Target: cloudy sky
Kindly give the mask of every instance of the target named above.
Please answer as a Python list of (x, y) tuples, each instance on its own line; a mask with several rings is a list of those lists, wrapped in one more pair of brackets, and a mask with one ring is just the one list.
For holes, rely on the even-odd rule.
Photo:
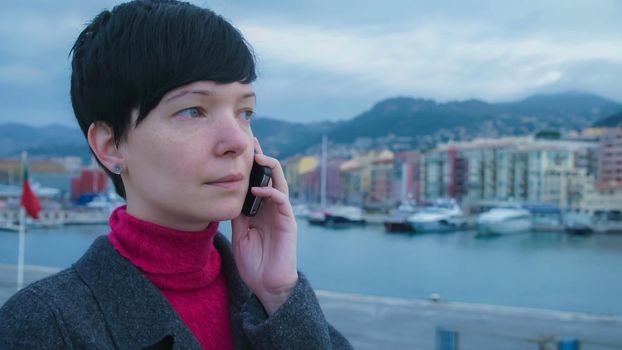
[[(532, 94), (566, 91), (585, 91), (622, 101), (622, 39), (618, 24), (622, 16), (622, 0), (529, 0), (511, 1), (475, 0), (346, 0), (297, 0), (195, 0), (197, 4), (210, 7), (227, 18), (243, 32), (253, 47), (258, 59), (259, 79), (255, 85), (258, 96), (258, 111), (260, 115), (289, 120), (308, 121), (346, 119), (368, 109), (377, 101), (391, 96), (407, 96), (429, 98), (442, 101), (476, 98), (492, 102), (516, 100)], [(39, 125), (54, 123), (74, 125), (69, 99), (69, 49), (86, 22), (103, 9), (113, 7), (118, 1), (45, 0), (37, 1), (3, 0), (0, 16), (0, 123), (16, 121)]]

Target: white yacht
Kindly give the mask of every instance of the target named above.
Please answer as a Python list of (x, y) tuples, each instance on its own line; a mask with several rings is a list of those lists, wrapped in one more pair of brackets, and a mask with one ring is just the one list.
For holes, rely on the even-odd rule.
[(413, 228), (408, 221), (408, 218), (418, 212), (420, 208), (410, 204), (402, 204), (394, 210), (392, 210), (389, 216), (383, 220), (383, 224), (385, 228), (385, 232), (393, 232), (397, 233), (406, 232), (413, 232)]
[(477, 219), (478, 234), (507, 234), (527, 232), (532, 228), (532, 220), (531, 213), (525, 209), (517, 207), (498, 207), (490, 210), (479, 215)]
[(113, 192), (103, 193), (96, 196), (82, 207), (77, 207), (66, 212), (66, 217), (64, 220), (64, 225), (90, 225), (107, 224), (111, 213), (118, 207), (125, 204), (125, 202), (122, 197)]
[(120, 206), (125, 205), (125, 200), (114, 192), (110, 192), (108, 193), (103, 193), (96, 196), (90, 201), (85, 204), (86, 208), (100, 209), (104, 210), (107, 214), (111, 214), (113, 210)]
[(601, 210), (596, 210), (592, 216), (592, 230), (597, 233), (622, 233), (622, 211), (618, 210), (611, 210), (607, 211)]
[(365, 224), (365, 221), (362, 208), (351, 206), (332, 206), (324, 210), (313, 212), (306, 217), (311, 225), (339, 226), (360, 225)]
[(458, 230), (466, 226), (466, 221), (462, 211), (455, 201), (451, 200), (452, 201), (440, 201), (431, 207), (427, 207), (416, 213), (408, 218), (408, 221), (415, 232), (444, 232)]
[(578, 211), (576, 212), (569, 212), (564, 215), (563, 220), (563, 226), (565, 231), (572, 234), (588, 234), (593, 232), (594, 228), (593, 219), (591, 214), (587, 212)]
[(362, 208), (353, 206), (334, 206), (325, 211), (326, 223), (328, 225), (338, 225), (342, 224), (344, 225), (361, 224), (365, 224)]

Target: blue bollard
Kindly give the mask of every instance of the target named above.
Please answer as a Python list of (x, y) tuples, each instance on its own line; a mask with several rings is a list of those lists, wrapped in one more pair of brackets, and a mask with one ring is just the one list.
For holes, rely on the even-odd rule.
[(580, 344), (578, 340), (576, 339), (571, 339), (569, 340), (560, 340), (558, 344), (558, 350), (579, 350), (580, 348)]
[(442, 328), (437, 326), (436, 329), (436, 350), (459, 350), (458, 343), (458, 332), (453, 331)]

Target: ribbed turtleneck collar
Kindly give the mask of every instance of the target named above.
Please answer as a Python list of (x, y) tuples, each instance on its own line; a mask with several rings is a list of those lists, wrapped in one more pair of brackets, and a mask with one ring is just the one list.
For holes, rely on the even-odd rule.
[(220, 274), (220, 257), (213, 244), (214, 237), (218, 228), (218, 222), (211, 222), (205, 230), (197, 232), (182, 231), (164, 227), (134, 217), (127, 213), (126, 207), (122, 206), (113, 211), (109, 220), (111, 231), (109, 238), (113, 245), (119, 252), (123, 256), (144, 272), (150, 280), (160, 288), (183, 290), (201, 288), (210, 283)]

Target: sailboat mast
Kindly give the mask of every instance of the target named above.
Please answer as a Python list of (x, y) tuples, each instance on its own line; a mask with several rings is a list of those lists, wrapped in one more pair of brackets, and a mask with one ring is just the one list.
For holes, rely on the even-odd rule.
[(402, 172), (401, 193), (401, 204), (406, 204), (409, 200), (408, 196), (407, 195), (407, 186), (409, 178), (410, 175), (408, 171), (409, 169), (408, 165), (405, 161), (402, 165)]
[(328, 167), (327, 160), (327, 137), (324, 133), (322, 141), (322, 146), (321, 169), (321, 184), (320, 182), (321, 188), (321, 208), (326, 208), (326, 189), (327, 165)]

